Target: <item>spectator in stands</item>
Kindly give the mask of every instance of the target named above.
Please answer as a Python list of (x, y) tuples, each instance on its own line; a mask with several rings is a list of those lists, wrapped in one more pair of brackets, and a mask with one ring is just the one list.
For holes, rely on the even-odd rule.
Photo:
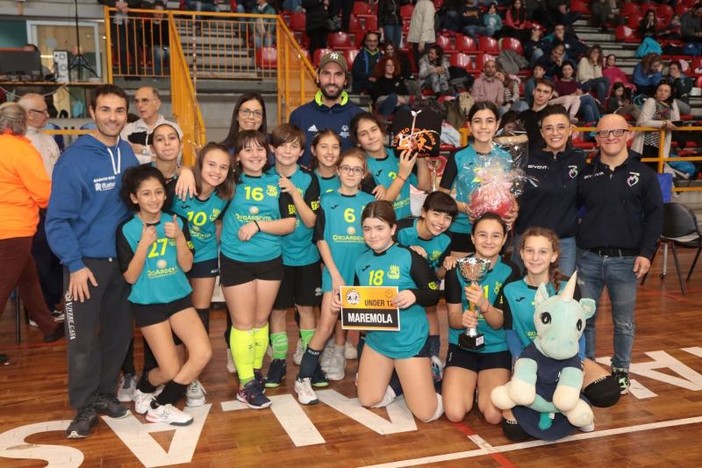
[(620, 17), (619, 14), (620, 8), (617, 0), (593, 0), (591, 5), (592, 15), (592, 26), (600, 27), (601, 31), (608, 31), (607, 23), (612, 23), (616, 25), (623, 24), (626, 22), (625, 18)]
[(168, 121), (160, 112), (161, 105), (160, 94), (155, 88), (146, 86), (136, 90), (134, 101), (140, 118), (134, 122), (126, 124), (121, 133), (121, 138), (129, 142), (137, 158), (141, 164), (152, 163), (153, 153), (151, 148), (147, 143), (148, 137), (157, 126), (163, 123), (168, 123), (172, 124), (182, 138), (182, 132), (176, 123)]
[(598, 44), (589, 48), (586, 54), (580, 60), (578, 67), (577, 78), (581, 85), (581, 89), (586, 92), (594, 91), (600, 103), (603, 105), (607, 97), (610, 85), (608, 79), (603, 76), (602, 69), (602, 49)]
[(487, 101), (495, 103), (498, 107), (503, 106), (505, 94), (504, 82), (497, 78), (497, 68), (495, 60), (488, 60), (484, 65), (482, 73), (475, 79), (471, 91), (471, 95), (476, 102)]
[(98, 0), (98, 3), (110, 7), (116, 8), (116, 12), (111, 13), (111, 31), (113, 43), (116, 50), (116, 54), (119, 59), (117, 66), (117, 73), (124, 75), (130, 75), (134, 78), (138, 78), (140, 71), (138, 66), (140, 61), (137, 52), (137, 44), (141, 44), (141, 30), (139, 22), (129, 17), (129, 10), (133, 8), (141, 8), (142, 0)]
[(354, 0), (331, 0), (330, 6), (331, 10), (330, 17), (341, 17), (341, 30), (345, 32), (349, 32), (350, 18), (352, 13)]
[(400, 65), (397, 59), (391, 56), (383, 56), (375, 67), (374, 74), (376, 80), (371, 95), (373, 101), (374, 109), (379, 113), (385, 116), (389, 116), (394, 114), (399, 110), (404, 108), (409, 110), (410, 100), (410, 93), (403, 78), (400, 75)]
[(673, 91), (673, 97), (678, 107), (681, 114), (691, 114), (690, 97), (690, 92), (693, 86), (692, 80), (683, 73), (681, 62), (677, 60), (672, 60), (669, 65), (667, 80), (671, 83)]
[(435, 13), (435, 8), (432, 0), (418, 0), (414, 7), (407, 37), (407, 42), (412, 44), (414, 53), (415, 63), (419, 64), (420, 58), (436, 40), (435, 25), (434, 21)]
[[(45, 213), (42, 209), (39, 214), (39, 221), (32, 245), (32, 255), (36, 264), (44, 300), (55, 319), (61, 319), (63, 315), (61, 302), (63, 294), (63, 269), (58, 258), (50, 249), (46, 237), (44, 224), (45, 220)], [(52, 136), (42, 132), (49, 117), (48, 109), (44, 97), (38, 94), (29, 93), (22, 96), (17, 103), (26, 111), (26, 137), (41, 156), (47, 176), (51, 179), (54, 166), (60, 155), (60, 149)]]
[(188, 10), (193, 11), (218, 12), (218, 8), (215, 0), (185, 0), (185, 5)]
[(654, 94), (658, 84), (662, 78), (662, 71), (663, 67), (660, 54), (650, 53), (643, 57), (641, 61), (636, 65), (633, 72), (632, 81), (636, 85), (638, 93), (650, 96)]
[(696, 3), (693, 7), (681, 16), (681, 34), (683, 39), (687, 44), (694, 56), (695, 55), (702, 55), (702, 22), (700, 18), (702, 17), (702, 3)]
[(431, 89), (435, 95), (439, 96), (448, 93), (449, 87), (449, 62), (441, 47), (435, 44), (430, 46), (426, 53), (419, 59), (419, 72), (418, 77), (422, 88)]
[(370, 94), (372, 90), (376, 79), (373, 75), (375, 67), (380, 57), (380, 51), (379, 46), (380, 34), (370, 31), (365, 33), (363, 40), (363, 46), (354, 60), (352, 67), (352, 92), (357, 94), (359, 93)]
[(629, 81), (628, 77), (616, 64), (616, 56), (613, 54), (609, 54), (606, 58), (604, 67), (602, 71), (603, 76), (609, 80), (610, 88), (609, 93), (611, 93), (611, 87), (616, 83), (621, 83), (632, 91), (632, 92), (636, 90), (636, 86)]
[(561, 43), (565, 49), (565, 57), (575, 61), (588, 50), (588, 46), (581, 41), (576, 34), (566, 31), (566, 26), (560, 23), (555, 25), (553, 32), (550, 38), (552, 48)]
[(540, 130), (540, 123), (542, 116), (554, 93), (554, 85), (552, 81), (545, 78), (537, 79), (533, 94), (533, 103), (530, 108), (520, 113), (518, 119), (526, 131), (529, 141), (529, 152), (536, 151), (544, 148), (545, 142)]
[(323, 49), (327, 47), (328, 23), (330, 18), (329, 13), (329, 5), (330, 0), (302, 0), (302, 6), (306, 12), (306, 23), (305, 30), (306, 34), (309, 39), (309, 50), (310, 56), (314, 56), (314, 52), (318, 49)]
[(561, 67), (565, 60), (565, 46), (562, 44), (556, 44), (551, 50), (548, 56), (546, 55), (542, 56), (536, 63), (540, 65), (544, 68), (546, 78), (553, 79), (559, 77), (561, 73)]
[[(259, 18), (255, 20), (254, 27), (255, 36), (254, 34), (255, 46), (256, 48), (265, 47), (269, 47), (273, 45), (275, 36), (275, 19), (267, 19)], [(269, 4), (266, 0), (256, 0), (256, 5), (252, 13), (257, 14), (276, 15), (276, 11), (274, 7)]]
[(657, 19), (655, 10), (649, 9), (641, 20), (639, 24), (638, 32), (641, 37), (651, 37), (656, 40), (657, 36)]
[(305, 132), (306, 148), (305, 152), (300, 160), (300, 164), (309, 168), (312, 160), (310, 146), (316, 135), (321, 129), (331, 129), (341, 137), (342, 151), (354, 147), (349, 130), (351, 119), (356, 115), (362, 112), (361, 108), (351, 101), (345, 89), (348, 84), (348, 68), (343, 55), (338, 52), (330, 52), (322, 56), (317, 73), (317, 83), (319, 90), (311, 101), (295, 109), (290, 116), (289, 123), (293, 124)]
[[(597, 122), (600, 118), (600, 112), (594, 98), (589, 94), (584, 92), (579, 81), (575, 79), (575, 65), (570, 61), (565, 61), (561, 68), (561, 77), (555, 81), (555, 90), (560, 97), (571, 96), (577, 96), (580, 101), (579, 112), (576, 114), (585, 122)], [(571, 116), (575, 115), (571, 110)]]
[(671, 17), (670, 22), (664, 30), (658, 33), (658, 38), (673, 41), (682, 39), (681, 28), (681, 20), (680, 15), (676, 14)]
[(533, 92), (536, 87), (536, 84), (538, 80), (545, 78), (545, 69), (543, 65), (536, 63), (532, 68), (532, 74), (525, 84), (525, 99), (530, 108), (533, 104)]
[(637, 120), (640, 114), (640, 110), (637, 106), (633, 104), (631, 89), (626, 87), (623, 83), (618, 82), (613, 85), (612, 90), (606, 104), (606, 113), (614, 113)]
[(503, 93), (504, 97), (502, 105), (499, 108), (499, 112), (501, 117), (506, 113), (510, 111), (518, 113), (529, 108), (528, 104), (524, 101), (520, 100), (520, 94), (519, 90), (520, 86), (520, 79), (515, 75), (510, 75), (498, 66), (495, 76), (499, 81), (503, 83), (504, 88)]
[(229, 149), (230, 153), (234, 154), (236, 142), (241, 131), (246, 130), (256, 130), (268, 136), (265, 101), (259, 93), (252, 92), (243, 94), (238, 99), (233, 110), (231, 121), (227, 136), (221, 143)]
[[(635, 126), (666, 129), (663, 153), (666, 157), (670, 155), (671, 145), (671, 131), (678, 129), (674, 122), (680, 120), (680, 112), (672, 94), (673, 89), (670, 83), (666, 81), (661, 81), (656, 88), (655, 96), (647, 99), (643, 105)], [(636, 132), (632, 144), (632, 149), (645, 157), (657, 157), (659, 153), (660, 141), (660, 132)]]
[(486, 28), (486, 35), (492, 37), (493, 37), (500, 33), (503, 27), (502, 19), (500, 15), (497, 10), (497, 3), (491, 2), (488, 8), (488, 10), (483, 16), (482, 20), (483, 24)]
[(169, 30), (167, 21), (162, 20), (164, 19), (165, 2), (158, 0), (153, 3), (153, 9), (158, 12), (153, 14), (152, 20), (145, 22), (146, 31), (144, 31), (145, 43), (151, 46), (151, 59), (153, 63), (154, 71), (154, 75), (161, 75), (164, 69), (168, 69), (170, 61), (169, 42)]
[[(528, 19), (527, 11), (523, 4), (523, 0), (514, 0), (506, 13), (504, 25), (502, 29), (502, 35), (516, 38), (524, 43), (529, 39), (532, 24)], [(528, 60), (531, 57), (527, 56)]]
[(383, 26), (385, 44), (392, 43), (395, 47), (400, 48), (402, 37), (402, 23), (403, 23), (400, 11), (400, 7), (408, 1), (405, 0), (379, 0), (377, 18), (378, 16), (378, 24)]
[(529, 38), (524, 43), (523, 50), (524, 48), (524, 55), (527, 59), (532, 67), (544, 54), (544, 50), (550, 50), (550, 44), (548, 44), (546, 39), (542, 38), (543, 29), (538, 24), (534, 23), (529, 31)]
[(580, 13), (570, 11), (570, 2), (566, 0), (560, 0), (555, 3), (555, 6), (551, 6), (548, 11), (550, 19), (550, 24), (544, 24), (547, 28), (551, 25), (555, 26), (562, 25), (566, 28), (571, 29), (573, 24), (580, 18)]
[(408, 56), (398, 47), (397, 47), (392, 43), (385, 43), (383, 47), (383, 55), (385, 56), (392, 57), (396, 59), (400, 66), (400, 77), (406, 81), (413, 79), (412, 65)]
[(484, 24), (482, 20), (482, 13), (480, 8), (477, 4), (477, 0), (465, 0), (465, 3), (461, 9), (460, 12), (462, 23), (461, 22), (463, 34), (476, 38), (479, 36), (491, 35), (488, 28)]
[(461, 22), (462, 24), (460, 13), (464, 2), (461, 0), (445, 0), (438, 11), (439, 23), (437, 29), (444, 31), (446, 30), (456, 32), (462, 32)]
[[(36, 267), (31, 255), (32, 241), (39, 218), (39, 210), (46, 208), (49, 200), (51, 182), (43, 166), (41, 157), (34, 147), (24, 137), (27, 128), (25, 111), (18, 103), (5, 103), (0, 106), (0, 150), (3, 156), (0, 160), (0, 185), (2, 192), (0, 202), (0, 214), (3, 220), (0, 233), (0, 311), (4, 311), (11, 292), (14, 288), (18, 287), (20, 297), (28, 312), (30, 318), (36, 322), (44, 336), (44, 342), (53, 342), (64, 336), (64, 327), (54, 321), (44, 301)], [(4, 363), (8, 360), (6, 355), (0, 353), (0, 363)]]

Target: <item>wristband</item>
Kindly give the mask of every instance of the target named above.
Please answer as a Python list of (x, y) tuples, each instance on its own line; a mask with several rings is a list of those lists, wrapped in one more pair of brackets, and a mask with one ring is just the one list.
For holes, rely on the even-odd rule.
[(258, 222), (256, 221), (258, 220), (255, 220), (253, 221), (256, 226), (258, 230), (258, 232), (261, 232), (262, 230)]

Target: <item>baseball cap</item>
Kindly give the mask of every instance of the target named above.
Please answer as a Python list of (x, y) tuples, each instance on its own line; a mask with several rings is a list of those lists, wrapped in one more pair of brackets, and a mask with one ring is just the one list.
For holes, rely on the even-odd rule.
[(344, 57), (341, 53), (337, 52), (329, 52), (324, 54), (321, 59), (319, 65), (320, 70), (329, 63), (336, 63), (342, 70), (344, 74), (348, 72), (346, 61)]

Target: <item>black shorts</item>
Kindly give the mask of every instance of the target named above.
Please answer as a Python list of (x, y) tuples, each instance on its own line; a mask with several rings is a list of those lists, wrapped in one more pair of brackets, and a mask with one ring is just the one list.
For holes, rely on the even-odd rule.
[(187, 274), (188, 278), (214, 278), (220, 274), (219, 263), (218, 259), (216, 258), (214, 259), (206, 260), (201, 262), (193, 263), (191, 270)]
[(168, 321), (170, 317), (179, 312), (192, 307), (192, 303), (190, 295), (187, 296), (165, 304), (138, 304), (130, 302), (130, 307), (136, 326), (140, 327), (144, 327)]
[(303, 266), (292, 266), (284, 265), (284, 275), (275, 301), (273, 307), (276, 310), (282, 310), (287, 309), (295, 305), (304, 306), (317, 306), (321, 304), (322, 293), (321, 288), (321, 266), (319, 262)]
[(423, 347), (412, 357), (416, 358), (429, 358), (431, 357), (430, 346), (430, 341), (428, 335), (427, 338), (425, 342)]
[(221, 278), (220, 282), (222, 287), (229, 287), (247, 283), (258, 279), (272, 281), (280, 281), (283, 277), (283, 270), (282, 257), (278, 257), (272, 260), (260, 262), (242, 262), (228, 258), (224, 255), (220, 255), (220, 262)]
[(446, 234), (451, 238), (450, 249), (451, 251), (471, 253), (475, 252), (475, 247), (472, 241), (470, 233), (458, 233), (450, 231), (446, 231)]
[(457, 367), (476, 372), (477, 373), (483, 370), (494, 369), (505, 369), (511, 372), (512, 366), (512, 359), (509, 351), (505, 351), (490, 353), (483, 353), (467, 351), (454, 344), (449, 344), (448, 354), (446, 367)]

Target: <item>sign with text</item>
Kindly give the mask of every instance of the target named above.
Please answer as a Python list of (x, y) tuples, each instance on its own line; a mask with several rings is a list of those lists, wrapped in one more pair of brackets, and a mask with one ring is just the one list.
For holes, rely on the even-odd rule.
[(341, 312), (342, 328), (349, 330), (390, 331), (400, 331), (400, 318), (399, 309), (392, 304), (392, 300), (398, 293), (398, 287), (370, 286), (342, 286), (340, 291), (341, 299)]

